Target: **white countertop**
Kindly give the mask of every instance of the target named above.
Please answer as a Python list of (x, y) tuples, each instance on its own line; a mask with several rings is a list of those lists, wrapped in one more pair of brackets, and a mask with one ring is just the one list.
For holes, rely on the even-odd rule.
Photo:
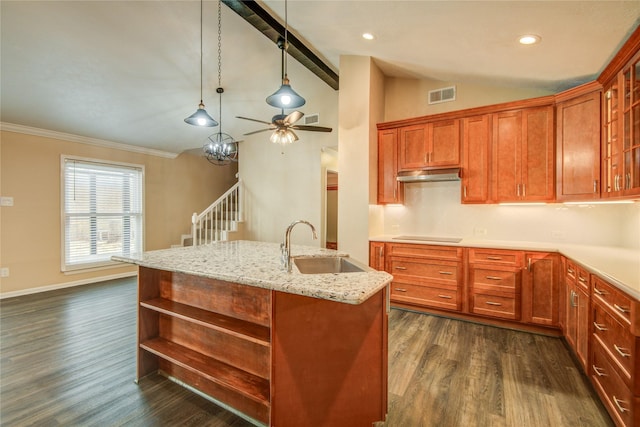
[(463, 247), (488, 248), (518, 250), (526, 250), (552, 252), (557, 252), (576, 262), (591, 272), (599, 276), (630, 295), (640, 300), (640, 250), (612, 247), (594, 246), (539, 242), (505, 241), (470, 239), (463, 239), (457, 243), (395, 239), (393, 235), (370, 237), (370, 241), (435, 245)]
[[(112, 260), (130, 263), (146, 267), (200, 276), (278, 291), (351, 304), (360, 304), (386, 286), (393, 278), (390, 274), (369, 269), (371, 271), (334, 274), (301, 274), (294, 263), (291, 273), (287, 273), (281, 265), (279, 244), (275, 243), (248, 241), (229, 241), (191, 247), (184, 247), (152, 251), (127, 257), (113, 256)], [(306, 246), (291, 245), (291, 256), (348, 256), (337, 251)]]

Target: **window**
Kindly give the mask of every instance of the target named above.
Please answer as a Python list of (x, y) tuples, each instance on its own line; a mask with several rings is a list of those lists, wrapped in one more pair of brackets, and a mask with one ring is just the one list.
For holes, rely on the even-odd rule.
[(116, 255), (126, 256), (143, 251), (143, 166), (107, 163), (99, 161), (62, 156), (62, 163), (62, 235), (63, 245), (62, 270), (66, 271), (96, 267), (112, 264), (111, 256)]

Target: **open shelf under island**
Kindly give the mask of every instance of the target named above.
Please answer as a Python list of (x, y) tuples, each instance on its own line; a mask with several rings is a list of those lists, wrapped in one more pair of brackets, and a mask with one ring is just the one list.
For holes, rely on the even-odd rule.
[[(346, 273), (301, 274), (295, 266), (290, 274), (280, 267), (280, 248), (274, 243), (235, 241), (192, 247), (154, 251), (128, 257), (113, 257), (118, 260), (139, 265), (138, 351), (137, 382), (149, 374), (158, 372), (225, 407), (257, 425), (298, 426), (369, 426), (378, 421), (384, 421), (387, 411), (387, 343), (388, 285), (393, 276), (362, 266), (365, 271)], [(337, 251), (293, 245), (293, 256), (345, 256)]]

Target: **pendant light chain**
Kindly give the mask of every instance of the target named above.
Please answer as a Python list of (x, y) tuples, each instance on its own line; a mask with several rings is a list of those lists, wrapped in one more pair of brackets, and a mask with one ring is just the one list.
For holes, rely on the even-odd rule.
[(219, 121), (220, 125), (219, 129), (219, 133), (222, 133), (222, 97), (223, 89), (221, 83), (221, 69), (222, 65), (221, 54), (221, 0), (218, 0), (218, 86), (217, 91), (219, 95), (219, 110), (220, 114)]
[(200, 87), (201, 97), (200, 104), (203, 104), (203, 0), (201, 0), (200, 15)]
[(287, 61), (288, 39), (288, 14), (287, 1), (285, 0), (285, 32), (284, 53), (285, 57), (284, 62), (284, 75), (287, 76)]

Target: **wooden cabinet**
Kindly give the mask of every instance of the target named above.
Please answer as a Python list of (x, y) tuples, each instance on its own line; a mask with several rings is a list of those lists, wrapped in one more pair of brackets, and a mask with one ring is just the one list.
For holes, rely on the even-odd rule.
[(619, 75), (610, 84), (603, 89), (602, 128), (602, 150), (601, 154), (602, 162), (602, 180), (601, 197), (609, 197), (621, 195), (622, 189), (620, 185), (620, 179), (623, 175), (622, 168), (622, 138), (619, 137), (621, 128), (619, 104), (620, 95), (619, 90)]
[(489, 195), (489, 148), (491, 140), (491, 114), (476, 116), (462, 119), (462, 147), (463, 147), (461, 180), (462, 188), (461, 197), (462, 203), (487, 203)]
[(565, 324), (565, 337), (572, 348), (585, 371), (588, 365), (589, 349), (589, 273), (569, 260), (566, 263), (566, 269), (564, 273), (565, 296), (566, 306), (565, 311), (566, 315)]
[(639, 302), (597, 276), (592, 276), (592, 324), (591, 363), (588, 373), (605, 406), (618, 426), (627, 427), (640, 425), (640, 335), (637, 327)]
[(509, 251), (493, 249), (479, 249), (471, 248), (469, 252), (469, 302), (470, 312), (475, 314), (512, 320), (519, 320), (521, 316), (522, 253), (521, 251)]
[(527, 323), (555, 327), (559, 327), (559, 302), (560, 298), (558, 281), (559, 259), (557, 254), (538, 252), (528, 252), (524, 253), (525, 269), (523, 272), (522, 295), (522, 321)]
[(230, 408), (240, 415), (262, 425), (292, 426), (325, 425), (348, 427), (359, 425), (371, 425), (384, 419), (387, 412), (387, 327), (387, 289), (382, 289), (361, 304), (356, 305), (292, 294), (186, 274), (139, 267), (139, 296), (137, 381), (153, 372), (160, 372)]
[(620, 107), (622, 130), (622, 174), (617, 180), (618, 188), (621, 188), (624, 196), (633, 196), (640, 195), (640, 52), (637, 52), (630, 62), (623, 69), (621, 75), (622, 92), (621, 90), (622, 100)]
[(398, 129), (386, 129), (378, 131), (378, 171), (377, 194), (377, 204), (402, 204), (404, 200), (404, 187), (401, 183), (397, 181), (398, 155)]
[(385, 262), (385, 242), (370, 242), (369, 247), (369, 266), (379, 271), (386, 271)]
[(548, 106), (497, 113), (493, 115), (492, 152), (492, 199), (498, 202), (541, 201), (552, 201), (554, 197), (554, 169), (553, 106)]
[(600, 91), (596, 90), (556, 104), (556, 112), (557, 188), (556, 193), (556, 200), (562, 201), (598, 199), (600, 195)]
[(439, 246), (403, 244), (388, 244), (387, 262), (388, 272), (392, 274), (394, 278), (391, 287), (391, 302), (454, 311), (461, 311), (463, 302), (462, 287), (463, 281), (462, 248)]
[(457, 119), (407, 126), (399, 128), (399, 139), (398, 170), (402, 171), (417, 170), (428, 168), (449, 167), (455, 167), (460, 165), (460, 123)]

